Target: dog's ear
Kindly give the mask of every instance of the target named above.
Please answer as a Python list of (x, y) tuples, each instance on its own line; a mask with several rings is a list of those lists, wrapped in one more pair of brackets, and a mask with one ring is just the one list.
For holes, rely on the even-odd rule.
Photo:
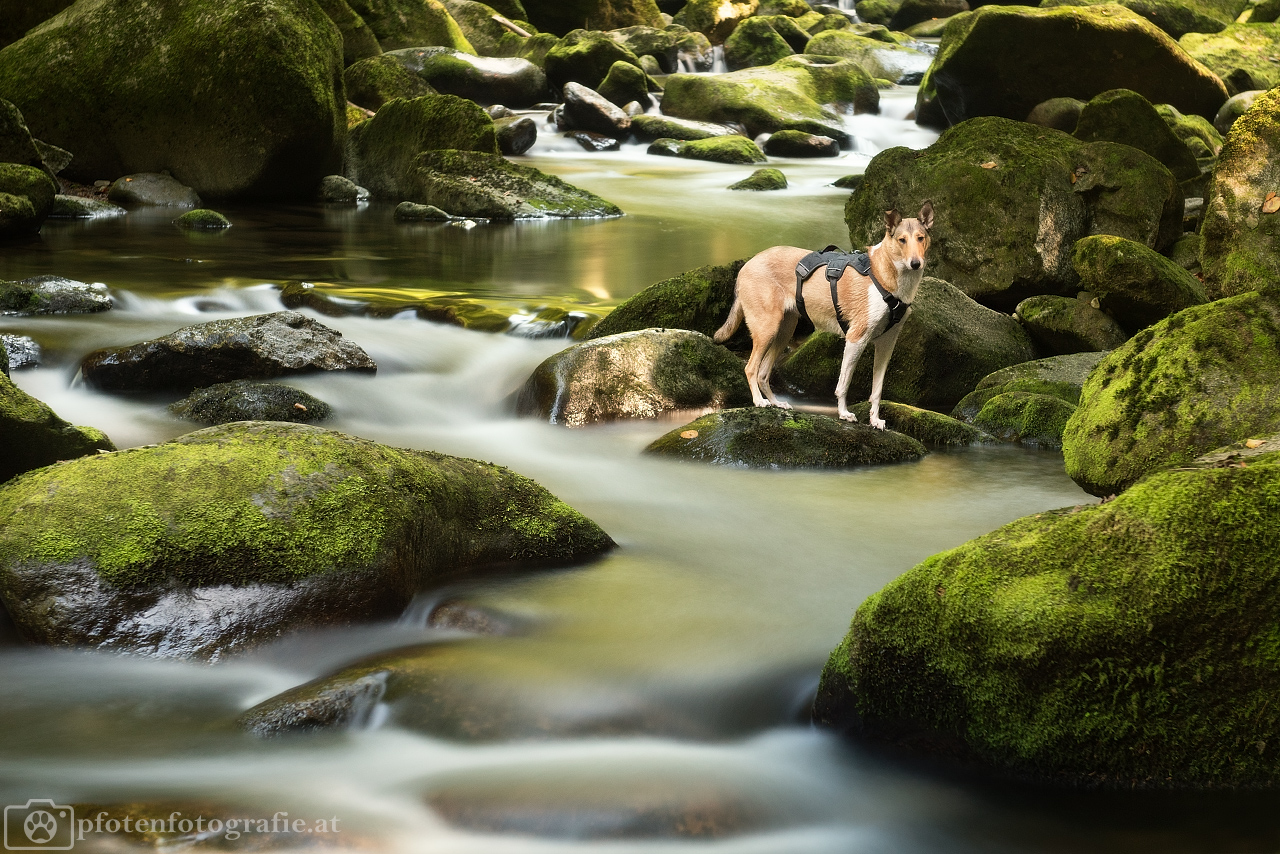
[(934, 222), (934, 212), (931, 200), (926, 200), (923, 205), (918, 215), (918, 219), (926, 230), (932, 229)]
[(894, 209), (885, 212), (885, 220), (887, 233), (895, 230), (898, 225), (902, 220), (902, 216)]

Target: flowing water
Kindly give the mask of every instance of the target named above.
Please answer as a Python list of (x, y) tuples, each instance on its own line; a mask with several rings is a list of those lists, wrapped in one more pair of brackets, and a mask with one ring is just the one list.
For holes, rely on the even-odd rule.
[[(536, 364), (567, 342), (487, 334), (399, 317), (322, 319), (365, 348), (381, 365), (376, 377), (310, 377), (289, 381), (334, 405), (333, 428), (384, 442), (493, 460), (531, 476), (602, 525), (621, 547), (593, 565), (475, 581), (425, 593), (397, 622), (299, 634), (240, 658), (208, 666), (84, 652), (0, 648), (0, 803), (21, 805), (33, 798), (78, 805), (89, 829), (79, 847), (120, 850), (97, 831), (86, 804), (116, 805), (114, 815), (152, 810), (177, 821), (176, 847), (200, 843), (278, 850), (319, 846), (393, 852), (668, 852), (1263, 851), (1277, 846), (1274, 797), (1070, 795), (956, 779), (874, 758), (807, 724), (807, 708), (822, 665), (861, 600), (925, 557), (1028, 513), (1090, 500), (1064, 475), (1060, 455), (1005, 446), (933, 454), (918, 463), (838, 473), (747, 471), (652, 460), (639, 451), (676, 422), (637, 422), (572, 431), (512, 416), (508, 398)], [(389, 206), (224, 208), (236, 226), (222, 234), (193, 236), (170, 226), (171, 212), (137, 212), (118, 220), (49, 223), (39, 240), (0, 253), (0, 279), (51, 273), (110, 285), (118, 307), (103, 315), (0, 319), (0, 331), (32, 335), (45, 347), (45, 364), (13, 379), (71, 421), (99, 426), (122, 447), (160, 441), (192, 429), (166, 412), (167, 397), (113, 397), (90, 392), (75, 381), (76, 363), (88, 350), (155, 337), (194, 322), (279, 309), (278, 284), (301, 279), (368, 297), (460, 293), (526, 312), (548, 304), (595, 309), (611, 306), (654, 281), (702, 264), (729, 262), (779, 242), (815, 247), (848, 241), (841, 214), (846, 193), (828, 186), (890, 144), (926, 145), (933, 137), (905, 120), (912, 93), (890, 94), (882, 117), (850, 117), (858, 149), (832, 162), (782, 162), (792, 188), (778, 193), (734, 193), (722, 189), (751, 170), (645, 156), (641, 147), (591, 156), (554, 137), (540, 143), (530, 160), (621, 205), (628, 215), (614, 220), (452, 226), (396, 224)], [(295, 685), (395, 650), (438, 666), (440, 697), (465, 697), (464, 721), (432, 718), (434, 696), (377, 704), (349, 731), (263, 741), (232, 723), (245, 708)], [(515, 629), (509, 636), (485, 637), (428, 627), (425, 615), (441, 600), (464, 603)], [(220, 841), (180, 823), (198, 817), (229, 827), (233, 816), (252, 819), (253, 834)]]

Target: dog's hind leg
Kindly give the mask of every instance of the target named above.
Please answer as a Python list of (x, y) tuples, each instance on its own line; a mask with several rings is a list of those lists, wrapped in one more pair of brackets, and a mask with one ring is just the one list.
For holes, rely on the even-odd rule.
[(753, 335), (753, 344), (752, 351), (745, 367), (745, 374), (755, 407), (766, 407), (771, 403), (761, 394), (759, 375), (762, 364), (770, 348), (771, 341)]
[(854, 369), (863, 351), (868, 343), (869, 333), (864, 332), (862, 336), (856, 339), (846, 339), (845, 347), (836, 390), (839, 417), (843, 420), (856, 422), (856, 416), (848, 410), (847, 401), (848, 391)]
[(764, 395), (772, 405), (785, 409), (791, 409), (791, 405), (776, 398), (772, 392), (770, 380), (772, 370), (791, 339), (799, 320), (799, 313), (787, 312), (783, 318), (777, 333), (771, 342), (763, 358), (759, 371), (759, 381), (761, 389)]
[(869, 423), (874, 427), (882, 430), (886, 428), (885, 421), (879, 417), (879, 410), (884, 381), (888, 365), (902, 327), (899, 323), (876, 339), (872, 385), (870, 399)]

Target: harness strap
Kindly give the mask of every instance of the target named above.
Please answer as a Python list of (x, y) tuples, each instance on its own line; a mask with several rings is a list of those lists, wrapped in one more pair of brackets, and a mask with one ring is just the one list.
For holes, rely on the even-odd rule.
[(869, 277), (889, 309), (889, 323), (885, 329), (885, 333), (902, 320), (911, 306), (883, 287), (872, 271), (870, 257), (866, 252), (844, 253), (831, 244), (826, 249), (809, 253), (796, 266), (796, 307), (802, 317), (808, 318), (803, 295), (803, 284), (820, 266), (826, 266), (832, 302), (838, 325), (847, 335), (848, 327), (839, 303), (837, 285), (847, 267), (852, 266), (859, 274)]

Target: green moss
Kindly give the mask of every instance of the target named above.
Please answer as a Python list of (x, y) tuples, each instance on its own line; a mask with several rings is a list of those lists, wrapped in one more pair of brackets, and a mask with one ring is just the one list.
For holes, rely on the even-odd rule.
[(887, 26), (893, 16), (901, 5), (901, 0), (862, 0), (856, 4), (857, 16), (865, 23)]
[[(935, 446), (965, 446), (992, 443), (994, 438), (982, 430), (951, 417), (929, 410), (882, 400), (880, 407), (880, 414), (889, 429), (904, 434), (926, 445)], [(850, 408), (862, 424), (869, 423), (870, 404), (868, 400)]]
[[(599, 338), (620, 333), (652, 328), (687, 329), (711, 337), (726, 319), (734, 299), (736, 279), (745, 259), (730, 264), (701, 267), (649, 286), (620, 305), (591, 329), (588, 338)], [(749, 346), (749, 338), (743, 328), (729, 343), (733, 346)]]
[(1204, 303), (1206, 299), (1201, 282), (1180, 266), (1140, 244), (1118, 237), (1100, 235), (1084, 238), (1074, 245), (1072, 265), (1080, 276), (1081, 287), (1099, 298), (1101, 307), (1132, 333), (1187, 307)]
[(729, 186), (729, 190), (754, 191), (769, 191), (786, 189), (788, 185), (786, 177), (780, 170), (773, 168), (758, 169), (748, 177)]
[(648, 93), (655, 86), (652, 81), (642, 69), (628, 62), (618, 61), (612, 65), (597, 91), (603, 97), (621, 108), (634, 101), (646, 105), (653, 103)]
[(527, 0), (523, 5), (528, 11), (527, 19), (541, 29), (560, 34), (582, 27), (592, 30), (605, 31), (640, 25), (660, 28), (664, 25), (661, 13), (653, 0)]
[(906, 82), (908, 78), (918, 81), (931, 63), (932, 57), (917, 50), (846, 29), (821, 33), (810, 42), (805, 53), (838, 57), (855, 60), (873, 77), (884, 78), (897, 82)]
[(1250, 89), (1267, 89), (1280, 85), (1280, 67), (1267, 58), (1280, 52), (1280, 23), (1249, 23), (1245, 24), (1233, 24), (1214, 34), (1190, 33), (1179, 40), (1179, 44), (1193, 58), (1221, 77), (1226, 78), (1234, 72), (1245, 71), (1252, 82)]
[(624, 62), (639, 68), (639, 58), (627, 48), (610, 38), (607, 34), (578, 29), (571, 32), (559, 41), (547, 52), (544, 65), (548, 80), (558, 92), (567, 82), (576, 82), (594, 90), (598, 89), (616, 62)]
[(1061, 449), (1062, 435), (1066, 424), (1076, 407), (1056, 396), (1023, 391), (1006, 391), (988, 398), (973, 419), (974, 425), (998, 438), (1051, 449)]
[(195, 209), (185, 213), (174, 220), (174, 224), (183, 229), (223, 229), (231, 227), (231, 222), (223, 215), (215, 211), (206, 209)]
[(1280, 541), (1273, 521), (1280, 512), (1280, 454), (1253, 457), (1247, 467), (1201, 467), (1162, 472), (1106, 505), (1070, 508), (1025, 518), (951, 551), (932, 557), (865, 601), (824, 672), (815, 716), (835, 726), (851, 726), (864, 737), (976, 763), (1027, 779), (1119, 787), (1243, 787), (1276, 785), (1280, 751), (1280, 712), (1272, 701), (1280, 685), (1280, 651), (1274, 628), (1280, 616)]
[(442, 3), (437, 0), (348, 0), (351, 6), (363, 19), (375, 35), (383, 50), (390, 50), (422, 46), (441, 46), (471, 54), (476, 52)]
[(1081, 110), (1074, 133), (1076, 137), (1087, 142), (1110, 141), (1132, 146), (1148, 153), (1165, 165), (1180, 182), (1199, 177), (1200, 169), (1192, 152), (1151, 103), (1136, 92), (1126, 89), (1113, 89), (1095, 96)]
[(810, 37), (789, 17), (775, 16), (756, 16), (743, 21), (727, 38), (724, 45), (725, 62), (730, 70), (769, 65), (785, 57), (804, 52)]
[(738, 26), (758, 13), (759, 7), (757, 0), (689, 0), (682, 12), (684, 19), (681, 23), (690, 29), (705, 34), (713, 45), (723, 45)]
[(660, 139), (651, 144), (648, 150), (650, 154), (657, 154), (675, 156), (690, 159), (729, 164), (749, 164), (767, 162), (767, 158), (754, 141), (740, 136), (730, 135), (697, 140), (687, 141)]
[(0, 236), (31, 234), (38, 232), (43, 222), (52, 211), (57, 188), (50, 177), (41, 169), (14, 163), (0, 163)]
[(377, 56), (359, 61), (348, 67), (344, 73), (347, 96), (350, 101), (375, 112), (391, 99), (411, 99), (426, 95), (434, 94), (433, 88), (392, 56)]
[(320, 7), (341, 32), (343, 45), (343, 57), (344, 65), (348, 66), (360, 60), (380, 54), (381, 50), (375, 35), (360, 15), (353, 10), (346, 0), (319, 0)]
[[(1216, 33), (1232, 22), (1247, 5), (1247, 0), (1225, 0), (1221, 2), (1187, 2), (1183, 0), (1120, 0), (1119, 4), (1149, 21), (1176, 40), (1188, 33)], [(1102, 5), (1105, 0), (1043, 0), (1041, 7)]]
[(1018, 304), (1015, 315), (1044, 352), (1060, 355), (1082, 352), (1111, 350), (1123, 343), (1129, 337), (1113, 318), (1081, 299), (1050, 295), (1033, 296)]
[(116, 449), (110, 440), (100, 431), (93, 428), (73, 426), (59, 417), (46, 404), (20, 390), (8, 377), (8, 356), (4, 354), (6, 371), (0, 372), (0, 445), (7, 449), (0, 457), (0, 483), (24, 472), (50, 465), (56, 462)]

